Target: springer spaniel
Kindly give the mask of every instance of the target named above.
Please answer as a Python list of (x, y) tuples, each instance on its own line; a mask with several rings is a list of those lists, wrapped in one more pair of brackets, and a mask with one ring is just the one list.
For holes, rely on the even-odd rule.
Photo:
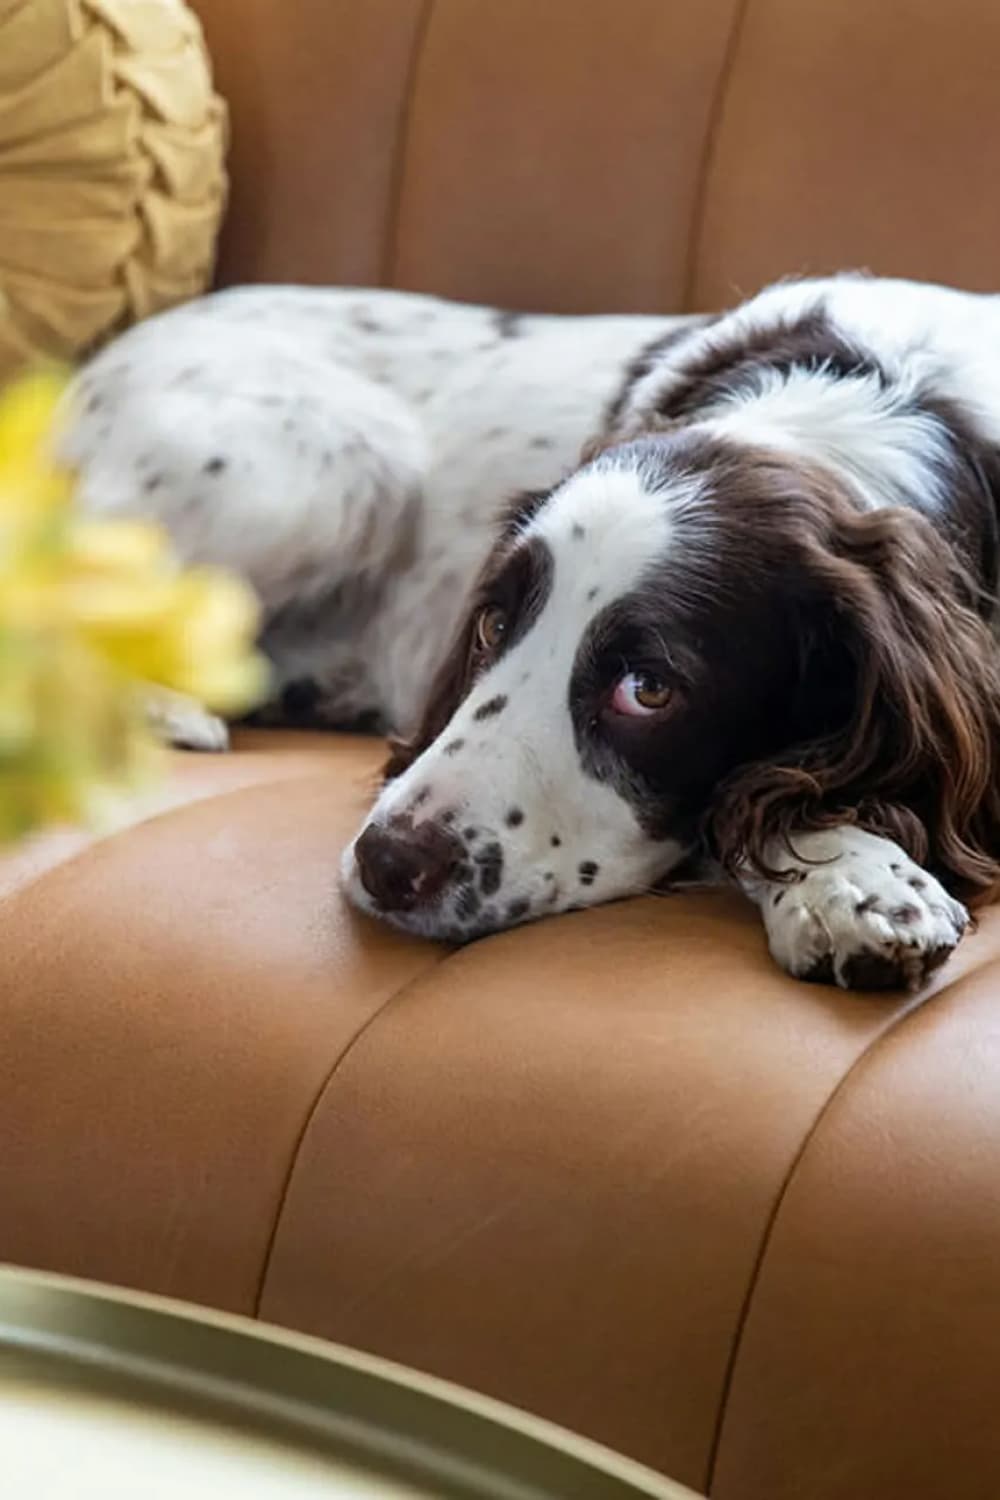
[[(399, 293), (266, 288), (230, 290), (143, 323), (98, 356), (81, 377), (67, 451), (92, 511), (152, 513), (168, 526), (183, 557), (240, 568), (264, 601), (263, 643), (276, 669), (272, 718), (390, 728), (397, 736), (384, 789), (343, 861), (343, 886), (355, 904), (410, 932), (459, 943), (516, 923), (657, 888), (698, 855), (739, 884), (760, 908), (773, 956), (792, 974), (851, 987), (918, 987), (955, 947), (969, 921), (962, 901), (989, 899), (1000, 876), (1000, 659), (991, 630), (1000, 552), (1000, 298), (847, 275), (778, 285), (721, 318), (525, 317)], [(177, 741), (215, 749), (226, 729), (194, 705), (170, 705), (165, 726)]]

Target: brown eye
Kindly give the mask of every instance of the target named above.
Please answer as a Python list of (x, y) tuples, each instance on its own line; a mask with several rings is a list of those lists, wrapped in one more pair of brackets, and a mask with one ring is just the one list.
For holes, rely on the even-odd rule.
[(611, 706), (614, 712), (627, 716), (640, 717), (660, 711), (667, 707), (672, 696), (672, 688), (653, 674), (641, 671), (628, 673), (617, 683), (612, 697)]
[(507, 615), (503, 609), (495, 605), (486, 607), (479, 612), (476, 623), (476, 641), (480, 650), (493, 652), (498, 649), (505, 639), (507, 627)]

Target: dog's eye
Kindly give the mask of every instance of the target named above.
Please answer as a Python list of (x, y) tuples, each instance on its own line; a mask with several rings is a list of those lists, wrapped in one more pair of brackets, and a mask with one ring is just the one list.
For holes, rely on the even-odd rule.
[(648, 717), (663, 711), (668, 705), (672, 696), (672, 688), (654, 674), (646, 671), (632, 671), (623, 676), (615, 686), (610, 705), (613, 712), (634, 717)]
[(480, 650), (490, 652), (497, 651), (504, 641), (508, 624), (506, 611), (494, 604), (480, 610), (476, 620), (476, 642)]

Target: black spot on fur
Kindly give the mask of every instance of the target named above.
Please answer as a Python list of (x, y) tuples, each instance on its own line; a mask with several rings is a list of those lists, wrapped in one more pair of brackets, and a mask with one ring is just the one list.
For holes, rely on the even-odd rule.
[(480, 886), (482, 893), (487, 896), (495, 894), (501, 885), (504, 859), (502, 846), (495, 841), (488, 844), (475, 854), (475, 862), (479, 870)]
[(592, 602), (597, 598), (599, 591), (598, 587), (595, 586), (589, 590), (586, 597), (588, 602)]
[(773, 897), (772, 905), (775, 909), (780, 905), (786, 895), (786, 891), (782, 889)]
[(456, 904), (456, 912), (458, 916), (464, 919), (470, 918), (479, 912), (481, 905), (481, 899), (478, 893), (472, 885), (466, 885), (459, 894)]
[(510, 903), (507, 909), (507, 920), (513, 922), (523, 919), (528, 913), (530, 909), (530, 902), (524, 899), (519, 899)]
[(463, 830), (463, 836), (468, 843), (473, 842), (478, 836), (478, 829), (471, 826)]
[(205, 463), (203, 467), (206, 474), (213, 475), (221, 474), (227, 468), (227, 461), (224, 457), (218, 456), (214, 456)]
[(924, 890), (926, 887), (926, 881), (919, 877), (912, 877), (908, 882), (911, 887), (916, 890)]
[(599, 865), (594, 861), (582, 861), (578, 867), (578, 872), (581, 884), (589, 886), (593, 884), (596, 876), (599, 871)]
[(484, 437), (487, 440), (498, 440), (508, 436), (509, 430), (503, 427), (493, 427), (485, 432)]
[(465, 745), (465, 740), (462, 738), (456, 738), (446, 744), (443, 748), (443, 754), (450, 756), (457, 754)]
[(551, 450), (554, 446), (554, 440), (546, 436), (538, 436), (530, 440), (529, 447), (536, 450), (542, 451)]
[(507, 339), (519, 337), (521, 330), (522, 315), (512, 311), (497, 309), (493, 315), (493, 321), (494, 329), (498, 337), (502, 339)]
[(431, 794), (429, 787), (424, 787), (415, 795), (410, 804), (410, 808), (414, 810), (425, 804), (429, 799)]
[(560, 847), (562, 842), (560, 836), (556, 834), (552, 834), (550, 841), (551, 845), (554, 848)]
[(506, 825), (511, 828), (519, 826), (524, 820), (524, 813), (519, 807), (513, 807), (506, 813)]
[(878, 902), (878, 896), (870, 895), (855, 904), (855, 913), (858, 915), (863, 915), (877, 906)]
[(366, 311), (356, 310), (353, 315), (352, 321), (359, 330), (371, 334), (377, 334), (383, 331), (382, 325)]
[(152, 474), (144, 481), (143, 488), (145, 493), (152, 493), (160, 487), (162, 483), (162, 476), (158, 474)]
[(95, 394), (90, 397), (86, 403), (85, 409), (88, 414), (94, 414), (103, 408), (104, 404), (104, 399), (100, 394)]
[(501, 694), (486, 701), (475, 711), (473, 717), (475, 721), (481, 722), (500, 714), (507, 705), (508, 700), (506, 696)]
[(440, 820), (443, 825), (450, 825), (455, 821), (456, 815), (455, 811), (452, 809), (446, 809), (441, 815)]
[(571, 534), (574, 540), (583, 540), (585, 536), (585, 529), (578, 523), (574, 523), (571, 530)]

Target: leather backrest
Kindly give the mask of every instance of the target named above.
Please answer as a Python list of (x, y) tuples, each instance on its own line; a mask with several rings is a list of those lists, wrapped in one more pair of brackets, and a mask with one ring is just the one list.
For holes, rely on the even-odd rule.
[(991, 0), (648, 0), (256, 0), (196, 0), (233, 113), (233, 196), (219, 279), (386, 284), (510, 306), (551, 310), (672, 310), (720, 306), (780, 275), (857, 266), (988, 290), (1000, 282), (1000, 91), (996, 88), (1000, 8)]

